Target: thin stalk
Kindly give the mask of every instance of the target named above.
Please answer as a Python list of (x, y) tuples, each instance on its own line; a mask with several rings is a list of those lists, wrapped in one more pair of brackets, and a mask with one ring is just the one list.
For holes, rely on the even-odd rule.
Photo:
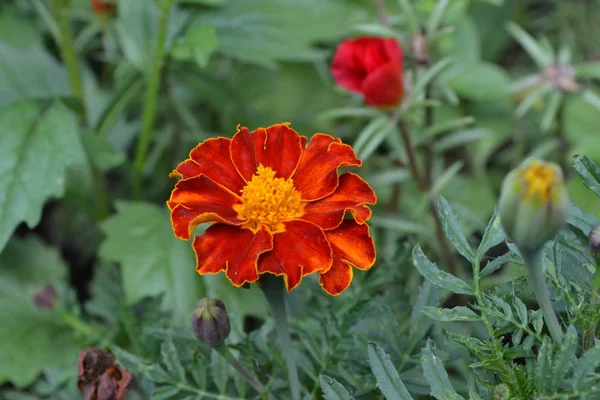
[(550, 296), (543, 271), (543, 255), (542, 250), (538, 250), (531, 252), (521, 251), (526, 264), (529, 277), (546, 324), (553, 339), (558, 344), (562, 343), (563, 333), (557, 317), (552, 306)]
[(253, 374), (238, 361), (226, 345), (223, 344), (212, 348), (216, 351), (234, 367), (242, 376), (258, 393), (262, 394), (266, 394), (270, 400), (275, 400), (273, 396), (266, 393), (265, 387), (255, 378)]
[[(418, 165), (416, 160), (415, 151), (410, 138), (408, 125), (402, 119), (398, 119), (398, 125), (402, 140), (405, 147), (409, 163), (410, 170), (422, 193), (427, 194), (430, 189), (430, 185), (425, 178), (426, 177), (420, 174)], [(442, 248), (443, 256), (447, 263), (449, 272), (455, 275), (457, 274), (457, 268), (455, 258), (449, 245), (445, 237), (439, 215), (438, 215), (434, 199), (433, 198), (429, 200), (428, 207), (436, 225), (436, 236)]]
[(569, 144), (567, 139), (564, 133), (564, 128), (565, 104), (566, 102), (564, 98), (563, 98), (557, 112), (556, 123), (556, 129), (555, 134), (557, 142), (559, 162), (559, 164), (566, 180), (570, 171), (568, 163)]
[(390, 25), (389, 17), (386, 9), (384, 0), (375, 0), (375, 5), (378, 13), (378, 17), (381, 24), (387, 27), (391, 26)]
[(75, 48), (75, 44), (72, 31), (68, 17), (68, 3), (64, 0), (54, 0), (53, 4), (54, 6), (55, 17), (58, 25), (60, 36), (60, 48), (62, 57), (66, 65), (68, 72), (73, 92), (75, 96), (80, 103), (82, 108), (82, 119), (86, 120), (86, 114), (83, 87)]
[(264, 294), (268, 304), (272, 316), (274, 320), (281, 354), (286, 364), (292, 399), (295, 400), (300, 400), (300, 385), (297, 368), (293, 353), (293, 345), (288, 325), (286, 308), (285, 303), (285, 290), (282, 278), (270, 275), (264, 275), (260, 281), (260, 287)]
[(146, 88), (145, 99), (142, 117), (142, 131), (137, 145), (134, 163), (134, 194), (137, 199), (141, 196), (143, 181), (143, 170), (146, 159), (154, 121), (162, 70), (164, 65), (164, 53), (167, 31), (168, 21), (172, 4), (172, 0), (163, 0), (160, 11), (160, 15), (157, 41), (153, 61), (150, 72), (148, 76), (148, 83)]
[[(425, 180), (429, 186), (432, 184), (432, 172), (433, 168), (434, 148), (434, 141), (431, 137), (426, 144), (425, 167)], [(434, 122), (434, 111), (433, 106), (429, 105), (424, 108), (425, 115), (424, 118), (425, 128), (432, 126)], [(431, 97), (431, 83), (428, 83), (425, 88), (425, 101)]]

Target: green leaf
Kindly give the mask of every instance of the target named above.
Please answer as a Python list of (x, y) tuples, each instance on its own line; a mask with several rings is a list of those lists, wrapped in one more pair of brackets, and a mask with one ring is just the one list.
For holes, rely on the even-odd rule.
[(553, 61), (551, 56), (533, 37), (517, 24), (510, 22), (507, 27), (507, 29), (512, 36), (516, 39), (530, 56), (537, 65), (538, 67), (542, 68), (548, 65)]
[(567, 329), (565, 335), (553, 360), (552, 370), (550, 382), (550, 390), (555, 391), (558, 389), (565, 378), (569, 373), (573, 366), (573, 361), (575, 360), (578, 343), (578, 336), (577, 331), (574, 326), (570, 325)]
[(86, 154), (89, 154), (91, 163), (101, 171), (106, 171), (124, 164), (126, 160), (126, 158), (124, 154), (115, 150), (108, 142), (105, 136), (100, 136), (99, 134), (88, 132), (82, 136), (83, 145), (86, 151)]
[(584, 378), (589, 374), (593, 372), (600, 364), (600, 345), (595, 345), (597, 346), (587, 351), (578, 361), (576, 365), (573, 373), (572, 384), (573, 389), (576, 390), (580, 387)]
[(31, 236), (24, 239), (12, 239), (0, 257), (0, 331), (0, 384), (11, 382), (18, 387), (29, 386), (46, 368), (63, 368), (73, 364), (80, 349), (72, 334), (71, 329), (63, 322), (57, 310), (38, 310), (33, 301), (35, 294), (49, 283), (57, 288), (66, 280), (67, 269), (57, 250), (44, 244), (37, 238)]
[(349, 400), (353, 399), (353, 398), (344, 386), (340, 384), (337, 380), (325, 375), (320, 375), (319, 379), (321, 387), (325, 400)]
[(455, 395), (457, 395), (449, 380), (448, 375), (440, 359), (434, 355), (432, 348), (432, 341), (429, 340), (426, 346), (422, 349), (421, 362), (424, 375), (431, 388), (431, 395), (439, 400), (448, 400), (448, 393)]
[(421, 311), (427, 306), (436, 307), (440, 305), (443, 297), (442, 291), (438, 290), (437, 287), (430, 282), (425, 280), (422, 285), (418, 296), (412, 310), (410, 322), (409, 335), (409, 339), (410, 347), (414, 347), (417, 342), (422, 339), (429, 329), (433, 322), (430, 318), (426, 318), (425, 314)]
[(527, 326), (528, 324), (528, 316), (527, 309), (525, 305), (521, 299), (515, 296), (514, 298), (513, 296), (513, 305), (516, 311), (520, 321), (523, 325)]
[(460, 306), (455, 307), (450, 309), (433, 307), (424, 307), (423, 312), (425, 314), (432, 319), (436, 321), (446, 322), (455, 321), (479, 321), (480, 317), (470, 309), (466, 307)]
[(562, 92), (555, 91), (551, 93), (549, 97), (548, 102), (545, 108), (540, 127), (543, 132), (548, 132), (556, 118), (558, 112), (565, 97)]
[(439, 270), (436, 265), (426, 258), (419, 245), (417, 245), (413, 251), (413, 263), (421, 275), (427, 280), (435, 285), (455, 293), (472, 295), (474, 293), (472, 288), (465, 282), (446, 272)]
[(574, 163), (574, 167), (576, 171), (581, 177), (584, 181), (585, 186), (586, 186), (600, 197), (600, 168), (587, 156), (575, 155), (573, 158)]
[(542, 392), (546, 392), (550, 384), (550, 380), (552, 363), (553, 346), (549, 337), (545, 336), (543, 343), (539, 351), (534, 373), (534, 381), (536, 389)]
[(146, 296), (153, 296), (164, 294), (163, 305), (166, 310), (173, 312), (174, 321), (181, 324), (187, 324), (195, 302), (202, 294), (202, 280), (195, 270), (194, 256), (190, 244), (174, 238), (167, 211), (151, 204), (140, 202), (120, 202), (116, 204), (117, 213), (102, 223), (101, 228), (106, 237), (99, 250), (100, 255), (104, 260), (120, 262), (122, 266), (122, 278), (126, 301), (130, 304), (134, 304)]
[(174, 378), (181, 382), (185, 382), (185, 371), (182, 365), (178, 355), (177, 350), (172, 340), (167, 340), (162, 343), (161, 348), (161, 353), (163, 362), (167, 369), (171, 374)]
[(85, 156), (79, 140), (77, 120), (70, 110), (58, 102), (44, 110), (33, 101), (24, 101), (0, 108), (0, 251), (2, 250), (17, 225), (24, 221), (31, 228), (37, 225), (40, 219), (43, 205), (48, 198), (63, 196), (67, 169), (73, 165), (86, 166)]
[(453, 210), (447, 200), (443, 196), (439, 196), (438, 203), (438, 213), (440, 217), (445, 235), (460, 254), (468, 260), (472, 262), (474, 256), (471, 248), (460, 226), (457, 218)]
[(480, 278), (483, 278), (493, 273), (507, 263), (513, 262), (517, 262), (522, 261), (519, 256), (510, 251), (501, 256), (494, 259), (488, 262), (485, 267), (481, 270), (480, 274)]
[(229, 364), (227, 360), (215, 351), (211, 352), (210, 374), (220, 393), (222, 394), (226, 393), (228, 380), (229, 380)]
[(481, 260), (484, 256), (488, 250), (497, 245), (506, 239), (506, 235), (502, 227), (500, 219), (497, 208), (496, 208), (485, 230), (480, 244), (476, 254), (476, 259)]
[(60, 97), (69, 97), (72, 93), (66, 70), (53, 57), (40, 47), (32, 47), (25, 49), (17, 49), (0, 42), (0, 107), (15, 101), (30, 99), (45, 99), (50, 100)]
[(152, 394), (150, 399), (153, 400), (164, 400), (171, 399), (175, 396), (181, 391), (178, 387), (170, 386), (163, 386), (154, 390)]
[(369, 343), (368, 348), (369, 363), (374, 376), (376, 378), (378, 387), (386, 399), (391, 400), (412, 400), (412, 398), (402, 382), (396, 369), (390, 360), (389, 356), (382, 347), (375, 343)]
[(600, 62), (589, 62), (583, 63), (574, 66), (575, 74), (576, 78), (583, 78), (600, 79)]
[(111, 352), (115, 354), (118, 363), (119, 363), (126, 369), (134, 373), (140, 373), (148, 377), (152, 381), (156, 383), (167, 383), (171, 384), (175, 383), (168, 373), (159, 365), (152, 363), (116, 346), (111, 346)]
[(489, 63), (479, 62), (473, 63), (466, 63), (459, 66), (452, 70), (452, 75), (449, 75), (448, 85), (453, 90), (461, 97), (476, 101), (484, 101), (497, 100), (505, 98), (509, 95), (511, 84), (510, 79), (506, 72), (496, 65)]
[(218, 42), (216, 34), (216, 29), (214, 26), (196, 25), (188, 30), (184, 36), (175, 41), (172, 51), (173, 58), (180, 60), (194, 60), (201, 69), (207, 65), (211, 55), (218, 48)]

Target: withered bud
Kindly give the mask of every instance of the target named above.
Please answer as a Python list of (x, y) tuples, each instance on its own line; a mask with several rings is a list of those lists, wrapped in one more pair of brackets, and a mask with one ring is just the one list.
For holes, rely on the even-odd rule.
[(131, 382), (133, 377), (130, 372), (125, 369), (116, 362), (114, 355), (103, 350), (94, 348), (89, 348), (81, 351), (79, 355), (78, 364), (78, 386), (85, 400), (119, 400), (123, 399), (128, 387)]
[(212, 346), (221, 344), (229, 336), (231, 328), (225, 305), (221, 300), (204, 298), (197, 301), (191, 320), (192, 327), (195, 335), (198, 340), (205, 342)]
[(431, 57), (428, 46), (428, 37), (426, 31), (423, 29), (420, 33), (412, 37), (409, 43), (409, 49), (412, 56), (416, 63), (422, 65), (426, 65), (430, 63)]
[(37, 292), (34, 296), (34, 302), (38, 310), (51, 310), (55, 308), (59, 302), (59, 298), (56, 291), (52, 285), (46, 285)]
[(589, 236), (589, 241), (591, 250), (594, 255), (600, 256), (600, 225), (597, 225), (591, 229)]
[(553, 88), (567, 92), (576, 92), (580, 90), (580, 86), (575, 79), (575, 74), (574, 69), (569, 65), (565, 65), (556, 63), (548, 66), (542, 71), (543, 77), (551, 84)]

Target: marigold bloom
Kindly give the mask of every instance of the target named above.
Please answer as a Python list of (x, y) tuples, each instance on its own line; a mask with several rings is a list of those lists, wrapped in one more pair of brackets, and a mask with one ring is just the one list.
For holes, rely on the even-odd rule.
[(398, 105), (402, 100), (404, 96), (403, 69), (403, 50), (395, 39), (391, 38), (385, 39), (377, 37), (362, 37), (355, 39), (349, 39), (342, 42), (338, 47), (334, 56), (331, 69), (332, 74), (337, 84), (350, 91), (363, 94), (366, 104), (377, 107), (388, 107)]
[[(287, 290), (293, 290), (307, 274), (318, 273), (321, 286), (331, 295), (338, 295), (350, 285), (353, 275), (352, 266), (365, 270), (371, 267), (375, 260), (375, 247), (366, 222), (372, 214), (367, 205), (376, 203), (375, 193), (364, 180), (354, 173), (346, 172), (338, 176), (339, 168), (362, 165), (351, 147), (328, 135), (317, 133), (307, 145), (307, 138), (299, 135), (285, 123), (251, 131), (241, 126), (231, 140), (221, 137), (206, 140), (191, 151), (190, 158), (180, 163), (171, 175), (182, 178), (176, 185), (167, 204), (170, 210), (173, 229), (176, 237), (189, 241), (196, 226), (206, 222), (212, 222), (203, 235), (194, 237), (193, 246), (197, 260), (197, 271), (201, 274), (212, 274), (224, 271), (231, 283), (238, 287), (258, 280), (260, 275), (268, 273), (283, 277)], [(347, 212), (351, 214), (354, 219), (344, 219)]]

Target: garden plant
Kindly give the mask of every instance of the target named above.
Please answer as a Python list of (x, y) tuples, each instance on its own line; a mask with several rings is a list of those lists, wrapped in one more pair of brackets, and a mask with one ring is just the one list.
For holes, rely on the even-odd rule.
[(11, 400), (57, 399), (116, 400), (130, 399), (309, 400), (388, 399), (489, 400), (600, 399), (600, 220), (595, 216), (600, 210), (600, 0), (5, 0), (0, 3), (0, 398)]

